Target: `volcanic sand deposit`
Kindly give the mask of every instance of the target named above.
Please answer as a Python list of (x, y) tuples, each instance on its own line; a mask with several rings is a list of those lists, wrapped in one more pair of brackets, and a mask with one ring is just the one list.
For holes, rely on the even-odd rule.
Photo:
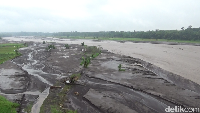
[[(101, 42), (97, 42), (82, 40), (72, 41), (68, 40), (60, 41), (60, 39), (44, 39), (47, 41), (54, 41), (68, 43), (70, 44), (70, 49), (65, 49), (63, 44), (55, 44), (56, 48), (50, 51), (44, 49), (50, 44), (33, 43), (26, 49), (20, 49), (23, 55), (13, 60), (13, 62), (23, 69), (30, 78), (30, 84), (27, 91), (23, 93), (21, 100), (21, 106), (25, 105), (24, 100), (30, 100), (29, 96), (40, 95), (36, 102), (35, 98), (33, 103), (32, 112), (39, 112), (41, 109), (49, 113), (51, 105), (55, 106), (58, 104), (60, 108), (64, 110), (69, 109), (76, 110), (79, 112), (86, 113), (90, 112), (94, 113), (117, 112), (163, 112), (167, 106), (175, 106), (180, 105), (184, 107), (196, 107), (200, 106), (199, 98), (200, 96), (200, 85), (194, 83), (177, 75), (163, 70), (151, 64), (139, 59), (129, 57), (131, 52), (126, 50), (123, 45), (125, 43), (120, 43), (112, 41)], [(86, 52), (82, 51), (85, 47), (79, 44), (84, 41), (88, 45), (96, 44), (97, 45), (104, 44), (109, 45), (110, 42), (114, 45), (109, 48), (116, 46), (112, 49), (116, 49), (120, 51), (119, 47), (127, 53), (127, 56), (123, 56), (109, 52), (106, 50), (102, 50), (102, 52), (97, 58), (93, 59), (88, 68), (83, 68), (79, 66), (81, 61), (81, 56), (85, 54), (89, 54), (89, 46)], [(79, 73), (81, 76), (79, 80), (74, 84), (69, 91), (65, 90), (61, 94), (59, 93), (61, 89), (49, 89), (49, 86), (57, 84), (56, 78), (60, 78), (60, 82), (61, 87), (67, 87), (64, 84), (67, 79), (62, 77), (69, 77), (73, 73)], [(135, 43), (126, 42), (125, 47), (134, 47)], [(38, 38), (26, 38), (26, 40), (30, 40), (42, 42), (42, 40)], [(118, 71), (118, 65), (122, 63), (122, 68), (126, 71)], [(31, 93), (29, 92), (37, 92), (33, 95), (26, 95)], [(177, 48), (182, 51), (185, 48)], [(75, 45), (71, 43), (77, 43), (80, 45)], [(0, 71), (4, 74), (4, 69)], [(35, 86), (31, 84), (36, 82)], [(41, 90), (39, 87), (45, 87)], [(43, 107), (40, 109), (41, 103)], [(8, 97), (10, 95), (4, 94)]]
[(52, 40), (51, 41), (62, 43), (77, 44), (83, 43), (84, 41), (86, 45), (90, 45), (98, 46), (98, 45), (114, 53), (120, 54), (133, 57), (138, 58), (153, 64), (163, 69), (179, 75), (183, 77), (193, 81), (199, 84), (200, 84), (200, 74), (199, 76), (200, 70), (200, 46), (184, 45), (174, 45), (160, 44), (140, 43), (136, 43), (128, 42), (122, 43), (114, 41), (94, 41), (96, 42), (89, 40), (74, 40), (72, 41), (68, 39), (46, 38), (48, 39), (43, 40), (39, 38), (37, 39), (33, 37), (24, 38), (20, 38), (8, 37), (9, 38), (4, 38), (6, 39), (16, 41), (22, 41), (20, 40), (27, 41), (34, 41), (39, 42)]

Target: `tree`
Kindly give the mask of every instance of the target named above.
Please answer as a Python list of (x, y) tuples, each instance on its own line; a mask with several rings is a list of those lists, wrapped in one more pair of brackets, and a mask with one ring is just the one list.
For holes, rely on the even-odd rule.
[(69, 45), (67, 44), (65, 44), (66, 49), (69, 49)]
[(189, 27), (188, 25), (188, 28), (192, 28), (191, 24)]
[(84, 46), (84, 42), (80, 44), (82, 45), (83, 46)]

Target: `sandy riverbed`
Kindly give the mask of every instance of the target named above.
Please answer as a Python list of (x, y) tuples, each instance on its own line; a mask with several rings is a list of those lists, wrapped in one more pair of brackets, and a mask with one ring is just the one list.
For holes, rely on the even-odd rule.
[(99, 45), (105, 49), (106, 49), (114, 53), (116, 53), (142, 59), (143, 60), (151, 63), (163, 69), (179, 75), (183, 77), (191, 80), (199, 84), (200, 84), (200, 55), (200, 46), (184, 45), (175, 45), (159, 44), (141, 43), (137, 43), (127, 42), (123, 43), (112, 41), (104, 41), (96, 42), (89, 40), (76, 40), (62, 39), (62, 40), (54, 38), (54, 39), (49, 38), (44, 40), (36, 38), (31, 37), (27, 38), (22, 38), (6, 37), (8, 38), (4, 38), (4, 39), (16, 41), (22, 41), (20, 40), (27, 41), (37, 41), (35, 42), (50, 41), (48, 40), (55, 42), (64, 43), (75, 44), (79, 44), (84, 41), (86, 45), (93, 45), (97, 46)]

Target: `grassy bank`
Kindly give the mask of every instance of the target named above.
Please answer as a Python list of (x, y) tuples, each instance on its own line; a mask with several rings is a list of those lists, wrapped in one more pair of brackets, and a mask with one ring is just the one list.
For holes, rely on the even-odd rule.
[(170, 42), (185, 43), (200, 43), (200, 40), (196, 41), (192, 41), (191, 39), (191, 41), (187, 40), (174, 40), (160, 39), (149, 39), (135, 38), (119, 38), (121, 37), (117, 38), (109, 38), (101, 37), (95, 38), (97, 37), (93, 38), (95, 37), (73, 37), (61, 36), (56, 38), (60, 38), (75, 39), (92, 39), (107, 40), (122, 41), (142, 41), (151, 42), (152, 40), (152, 42), (156, 41), (161, 42)]
[(12, 59), (16, 57), (21, 55), (18, 51), (19, 48), (24, 47), (25, 47), (25, 44), (20, 44), (12, 43), (8, 43), (6, 44), (0, 44), (0, 64), (1, 64), (10, 59)]
[(4, 97), (0, 95), (0, 112), (3, 113), (17, 113), (16, 108), (19, 107), (19, 104), (15, 103), (13, 103), (9, 101)]
[[(50, 93), (43, 103), (43, 104), (40, 109), (40, 113), (45, 113), (49, 112), (54, 113), (77, 113), (77, 111), (70, 110), (67, 108), (66, 108), (63, 106), (66, 100), (66, 96), (68, 91), (69, 91), (72, 86), (70, 85), (65, 85), (62, 90), (56, 89), (55, 89), (52, 91)], [(55, 85), (59, 85), (58, 86), (62, 84), (58, 83)]]

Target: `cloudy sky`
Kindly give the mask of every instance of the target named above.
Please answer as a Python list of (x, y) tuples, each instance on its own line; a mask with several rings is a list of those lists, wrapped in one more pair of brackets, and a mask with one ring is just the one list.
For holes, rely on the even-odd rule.
[(82, 32), (87, 31), (133, 31), (143, 31), (159, 29), (167, 30), (172, 29), (179, 29), (183, 27), (187, 28), (190, 24), (194, 27), (200, 27), (200, 0), (53, 0), (4, 0), (0, 2), (0, 32), (18, 32), (22, 31), (31, 32), (57, 32), (78, 31)]

